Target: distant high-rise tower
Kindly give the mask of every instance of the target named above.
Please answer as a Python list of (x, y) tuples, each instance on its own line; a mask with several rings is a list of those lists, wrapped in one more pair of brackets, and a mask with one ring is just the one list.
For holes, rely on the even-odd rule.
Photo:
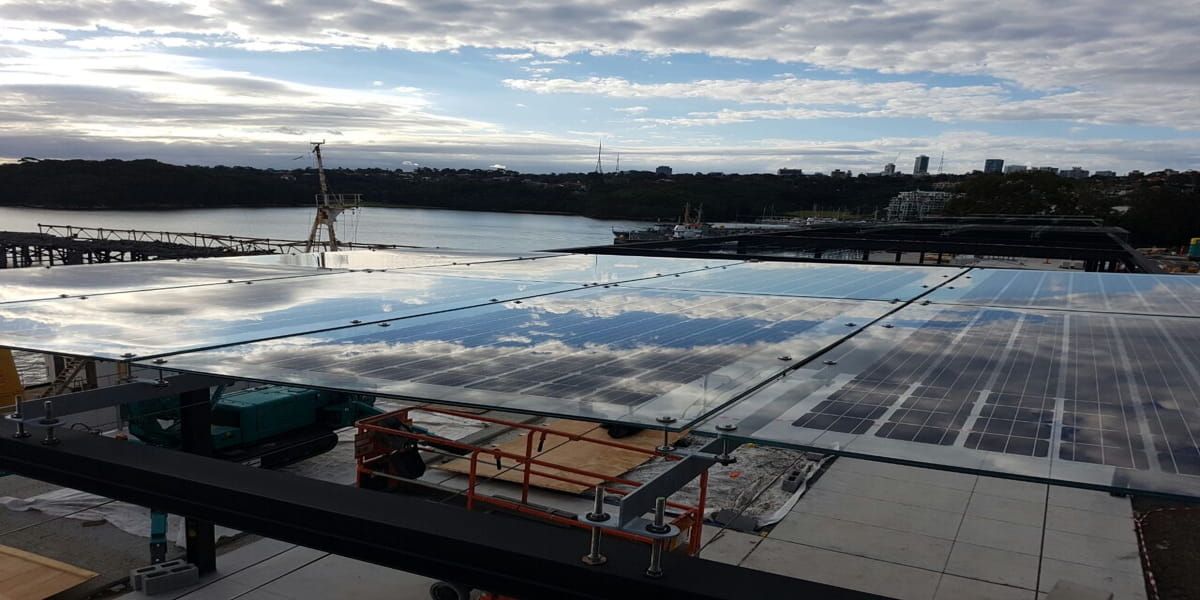
[(888, 163), (884, 166), (883, 175), (887, 176), (891, 176), (895, 175), (895, 163)]
[(925, 155), (918, 155), (915, 160), (913, 172), (913, 175), (924, 175), (928, 174), (929, 161), (929, 157)]
[(986, 173), (1002, 173), (1004, 168), (1004, 159), (986, 159), (983, 172)]

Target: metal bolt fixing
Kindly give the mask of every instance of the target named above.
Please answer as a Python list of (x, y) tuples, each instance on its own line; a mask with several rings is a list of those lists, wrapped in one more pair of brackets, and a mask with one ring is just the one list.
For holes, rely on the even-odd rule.
[(21, 409), (23, 404), (23, 403), (18, 397), (16, 404), (16, 411), (9, 417), (17, 422), (17, 430), (13, 435), (14, 438), (21, 439), (30, 437), (30, 434), (26, 430)]
[(53, 416), (53, 402), (48, 400), (44, 402), (44, 417), (38, 422), (46, 427), (46, 433), (45, 437), (42, 441), (42, 445), (52, 446), (57, 445), (59, 441), (54, 434), (55, 426), (61, 422)]
[[(660, 539), (655, 539), (652, 543), (650, 560), (650, 564), (646, 572), (647, 577), (657, 578), (662, 576), (662, 556), (664, 540)], [(664, 533), (670, 529), (665, 524), (665, 497), (656, 498), (654, 519), (653, 524), (646, 527), (649, 532), (656, 533)]]
[[(601, 529), (597, 526), (592, 526), (590, 534), (589, 553), (582, 558), (582, 562), (588, 565), (595, 566), (601, 565), (607, 562), (607, 558), (599, 552), (599, 547), (601, 535)], [(586, 516), (590, 521), (601, 522), (608, 520), (609, 515), (603, 511), (603, 507), (604, 489), (602, 485), (597, 485), (595, 491), (595, 498), (592, 512)]]

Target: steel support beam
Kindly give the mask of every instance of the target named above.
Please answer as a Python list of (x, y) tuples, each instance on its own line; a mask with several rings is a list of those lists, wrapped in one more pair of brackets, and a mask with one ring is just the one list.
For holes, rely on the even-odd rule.
[[(50, 397), (55, 415), (62, 416), (103, 408), (116, 406), (176, 395), (199, 389), (207, 389), (230, 382), (229, 380), (205, 375), (181, 374), (165, 378), (161, 381), (149, 380), (138, 380), (123, 384)], [(27, 425), (36, 425), (36, 421), (44, 415), (44, 407), (42, 402), (25, 402), (22, 407), (23, 418), (32, 421)]]
[[(180, 419), (179, 424), (182, 451), (204, 457), (211, 457), (213, 453), (212, 432), (212, 411), (209, 388), (205, 387), (184, 392), (180, 398)], [(185, 532), (187, 560), (198, 568), (201, 575), (216, 571), (215, 524), (211, 521), (185, 515)]]
[(4, 422), (0, 424), (0, 468), (48, 482), (223, 525), (373, 563), (523, 598), (635, 598), (707, 600), (750, 598), (781, 598), (864, 599), (876, 596), (671, 553), (664, 555), (662, 578), (645, 577), (649, 554), (647, 546), (605, 538), (606, 565), (587, 566), (578, 559), (588, 546), (587, 533), (504, 515), (481, 513), (413, 497), (370, 491), (178, 452), (71, 431), (62, 431), (61, 443), (50, 448), (34, 438), (14, 439), (15, 424)]

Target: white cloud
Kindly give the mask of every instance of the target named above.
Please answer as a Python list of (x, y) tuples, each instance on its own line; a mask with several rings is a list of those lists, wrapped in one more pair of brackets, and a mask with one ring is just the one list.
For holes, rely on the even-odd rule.
[(620, 112), (628, 114), (640, 114), (644, 113), (650, 109), (645, 106), (630, 106), (628, 107), (616, 107), (612, 109), (615, 111)]
[(535, 56), (531, 53), (499, 53), (497, 54), (491, 54), (492, 58), (501, 61), (510, 62), (514, 62), (528, 60)]

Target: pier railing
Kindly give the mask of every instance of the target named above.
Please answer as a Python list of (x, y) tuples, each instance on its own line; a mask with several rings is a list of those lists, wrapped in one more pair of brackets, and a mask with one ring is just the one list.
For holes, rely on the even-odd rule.
[[(259, 253), (291, 254), (304, 252), (307, 244), (304, 240), (291, 240), (227, 235), (193, 232), (181, 232), (126, 229), (115, 229), (96, 227), (82, 227), (69, 225), (37, 224), (40, 233), (73, 239), (154, 242), (184, 245), (203, 248), (226, 249), (231, 252), (248, 254)], [(381, 249), (414, 247), (405, 245), (352, 242), (339, 242), (339, 247), (346, 249)]]

